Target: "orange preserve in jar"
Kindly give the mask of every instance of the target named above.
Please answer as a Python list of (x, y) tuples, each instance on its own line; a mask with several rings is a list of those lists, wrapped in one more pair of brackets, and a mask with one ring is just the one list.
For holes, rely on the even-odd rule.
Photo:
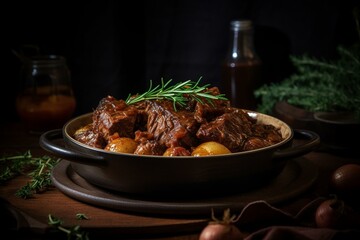
[(76, 102), (71, 85), (70, 78), (70, 72), (63, 57), (51, 55), (49, 56), (37, 56), (27, 59), (21, 72), (22, 87), (17, 97), (16, 106), (18, 114), (30, 132), (39, 132), (40, 133), (49, 130), (62, 127), (72, 116), (76, 107)]

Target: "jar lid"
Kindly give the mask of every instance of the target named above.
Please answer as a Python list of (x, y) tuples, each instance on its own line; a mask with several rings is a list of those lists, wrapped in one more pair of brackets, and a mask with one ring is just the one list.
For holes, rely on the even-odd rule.
[(45, 66), (49, 67), (53, 66), (66, 65), (66, 60), (64, 56), (58, 55), (36, 55), (28, 58), (27, 59), (28, 63), (34, 66)]

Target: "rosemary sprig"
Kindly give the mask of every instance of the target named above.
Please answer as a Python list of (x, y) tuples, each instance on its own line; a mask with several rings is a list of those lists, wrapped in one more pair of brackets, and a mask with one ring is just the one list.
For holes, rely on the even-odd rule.
[(190, 98), (202, 103), (204, 98), (208, 103), (213, 104), (212, 100), (227, 100), (224, 94), (213, 95), (207, 90), (211, 84), (206, 84), (200, 87), (201, 76), (197, 82), (189, 80), (171, 85), (172, 79), (171, 79), (166, 82), (161, 78), (161, 84), (154, 87), (152, 86), (152, 82), (150, 79), (150, 85), (149, 89), (145, 92), (141, 94), (132, 95), (130, 93), (125, 102), (129, 105), (142, 101), (146, 100), (167, 99), (173, 101), (174, 110), (176, 111), (176, 105), (186, 106), (186, 103)]
[(1, 184), (14, 177), (24, 174), (27, 170), (31, 170), (27, 175), (31, 178), (26, 185), (17, 190), (15, 194), (19, 197), (26, 199), (32, 197), (33, 194), (45, 191), (52, 185), (50, 177), (52, 168), (61, 160), (58, 158), (53, 158), (49, 156), (36, 157), (32, 156), (31, 151), (27, 151), (23, 154), (5, 157), (0, 158), (1, 167), (0, 176), (0, 182)]

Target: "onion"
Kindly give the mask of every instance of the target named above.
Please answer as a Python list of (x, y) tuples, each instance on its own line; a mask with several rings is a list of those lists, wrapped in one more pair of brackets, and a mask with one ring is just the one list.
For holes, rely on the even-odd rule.
[(334, 198), (332, 199), (328, 199), (324, 201), (320, 204), (316, 210), (315, 214), (315, 218), (316, 226), (320, 228), (346, 229), (355, 228), (360, 228), (360, 214), (356, 212), (351, 208), (347, 205), (343, 202), (345, 201)]
[(349, 204), (354, 208), (356, 208), (360, 210), (359, 206), (360, 196), (360, 165), (356, 164), (349, 163), (341, 166), (334, 170), (331, 176), (330, 185), (332, 189), (341, 199), (345, 201)]
[(342, 214), (344, 206), (344, 202), (336, 199), (329, 199), (324, 201), (323, 201), (318, 207), (315, 213), (315, 220), (317, 227), (324, 228), (335, 228), (339, 225), (340, 221), (340, 217)]
[(344, 191), (354, 193), (354, 191), (360, 191), (360, 165), (356, 164), (346, 164), (339, 167), (333, 172), (331, 180), (332, 185), (336, 191)]
[(207, 226), (203, 229), (201, 233), (200, 232), (199, 240), (240, 240), (244, 238), (243, 234), (241, 232), (238, 227), (233, 224), (237, 221), (235, 219), (236, 215), (230, 216), (230, 209), (226, 209), (224, 212), (222, 220), (219, 220), (214, 217), (214, 213), (212, 211), (212, 217), (213, 221), (209, 222)]

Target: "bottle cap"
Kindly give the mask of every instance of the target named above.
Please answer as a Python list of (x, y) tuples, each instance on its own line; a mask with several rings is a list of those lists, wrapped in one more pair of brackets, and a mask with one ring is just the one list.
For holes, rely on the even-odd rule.
[(248, 30), (252, 28), (252, 21), (250, 20), (234, 20), (230, 22), (230, 26), (231, 30)]

